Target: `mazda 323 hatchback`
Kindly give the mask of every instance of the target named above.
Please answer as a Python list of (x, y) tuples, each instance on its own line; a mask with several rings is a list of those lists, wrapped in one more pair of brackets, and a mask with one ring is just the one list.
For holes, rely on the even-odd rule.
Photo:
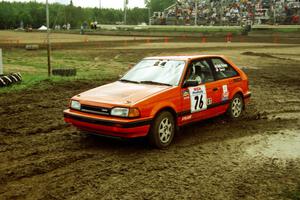
[(146, 58), (141, 61), (128, 72), (119, 80), (115, 82), (92, 89), (75, 96), (70, 100), (69, 109), (64, 111), (64, 118), (66, 122), (72, 124), (79, 129), (84, 131), (102, 135), (125, 138), (148, 137), (150, 143), (159, 148), (164, 148), (170, 145), (177, 129), (182, 126), (190, 123), (209, 118), (226, 113), (230, 118), (235, 119), (240, 117), (246, 105), (249, 101), (251, 95), (248, 85), (248, 79), (245, 73), (229, 60), (223, 56), (213, 55), (200, 55), (195, 56), (155, 57)]

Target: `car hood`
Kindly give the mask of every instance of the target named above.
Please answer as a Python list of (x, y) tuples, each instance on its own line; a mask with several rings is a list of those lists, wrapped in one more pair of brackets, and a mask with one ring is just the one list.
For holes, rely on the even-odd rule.
[(144, 84), (126, 83), (118, 81), (116, 82), (101, 86), (85, 92), (77, 96), (81, 100), (85, 100), (85, 101), (101, 103), (117, 105), (131, 105), (137, 103), (137, 102), (155, 94), (171, 88), (171, 86), (156, 85), (150, 84)]

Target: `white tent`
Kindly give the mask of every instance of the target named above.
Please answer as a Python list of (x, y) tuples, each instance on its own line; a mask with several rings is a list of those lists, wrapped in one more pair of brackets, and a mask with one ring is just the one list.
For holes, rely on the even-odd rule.
[(47, 27), (43, 25), (37, 30), (39, 30), (43, 31), (47, 30)]

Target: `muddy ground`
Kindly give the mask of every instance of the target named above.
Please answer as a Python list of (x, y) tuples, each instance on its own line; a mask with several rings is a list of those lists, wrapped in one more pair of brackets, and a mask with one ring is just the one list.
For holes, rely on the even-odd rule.
[(67, 105), (68, 98), (78, 93), (105, 83), (106, 81), (89, 81), (81, 80), (63, 83), (44, 82), (41, 86), (26, 90), (0, 95), (0, 199), (300, 199), (300, 67), (299, 63), (300, 49), (298, 45), (283, 47), (279, 46), (263, 47), (234, 47), (218, 49), (212, 47), (187, 49), (181, 48), (146, 48), (142, 51), (138, 49), (109, 49), (99, 50), (99, 55), (112, 56), (120, 55), (129, 57), (133, 54), (140, 58), (150, 55), (198, 53), (221, 53), (227, 55), (241, 66), (248, 66), (244, 69), (249, 76), (253, 97), (242, 119), (234, 122), (229, 121), (223, 116), (201, 122), (185, 127), (175, 139), (171, 147), (165, 150), (159, 150), (149, 147), (143, 139), (125, 141), (103, 138), (86, 137), (74, 128), (64, 123), (62, 112)]

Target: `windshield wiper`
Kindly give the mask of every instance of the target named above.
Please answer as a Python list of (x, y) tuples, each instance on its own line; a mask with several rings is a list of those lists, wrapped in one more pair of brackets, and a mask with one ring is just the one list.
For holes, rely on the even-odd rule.
[(129, 80), (127, 79), (121, 79), (118, 81), (124, 82), (133, 83), (140, 84), (140, 82), (136, 81)]
[(165, 83), (156, 82), (152, 81), (141, 81), (140, 83), (146, 84), (150, 84), (161, 85), (169, 86), (173, 86), (173, 85)]

